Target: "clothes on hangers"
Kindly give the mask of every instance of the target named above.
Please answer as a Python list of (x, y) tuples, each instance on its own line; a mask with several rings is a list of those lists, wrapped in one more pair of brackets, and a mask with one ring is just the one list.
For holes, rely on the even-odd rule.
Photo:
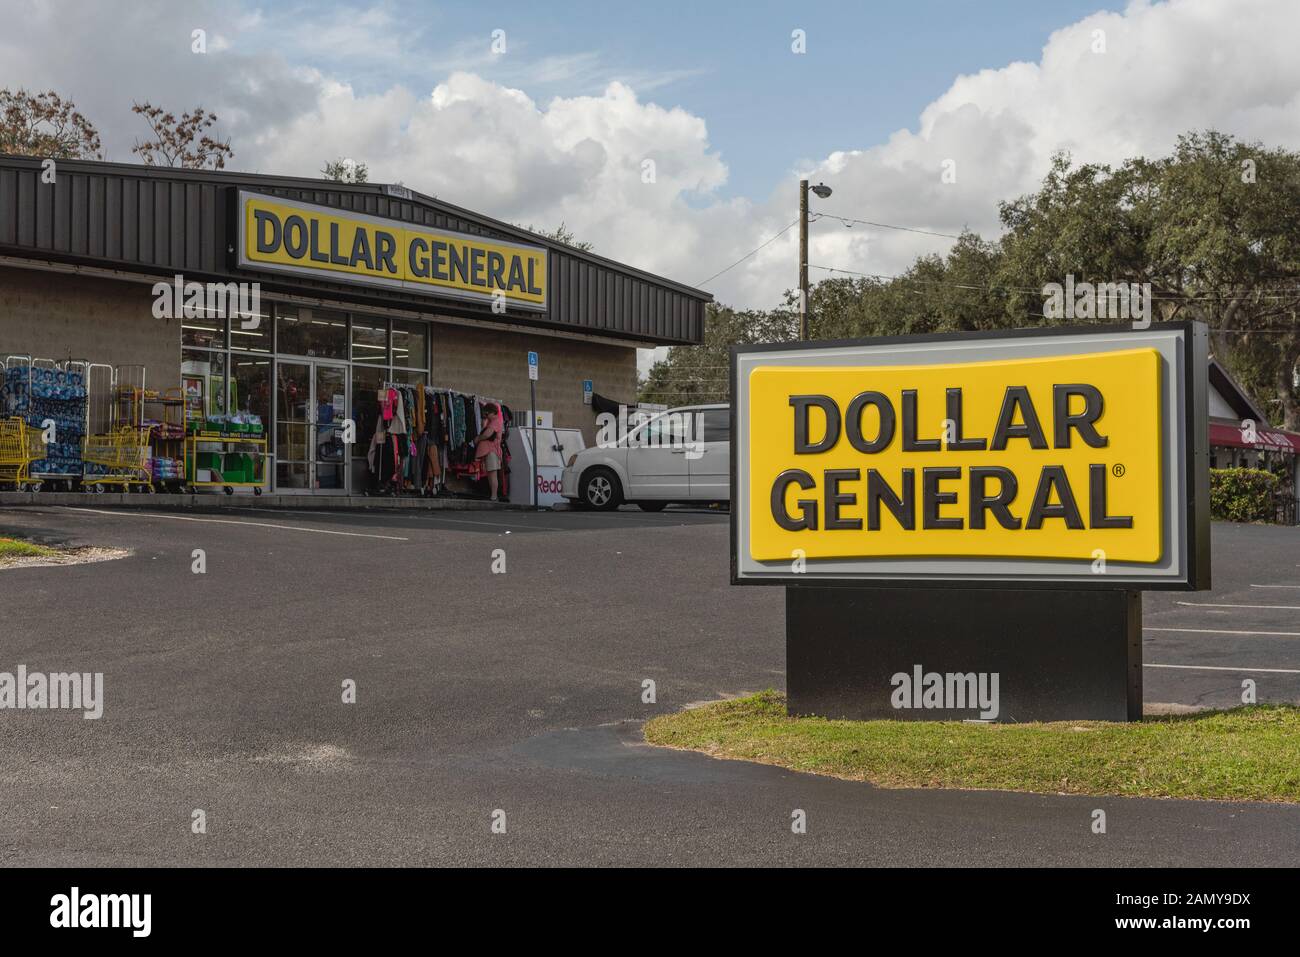
[(500, 403), (503, 424), (502, 447), (502, 461), (499, 476), (500, 496), (503, 501), (509, 501), (511, 462), (511, 455), (508, 441), (513, 424), (513, 412), (506, 404)]
[(450, 397), (451, 431), (449, 445), (453, 448), (458, 448), (464, 444), (465, 440), (466, 422), (464, 406), (458, 395), (454, 394)]
[(402, 471), (402, 445), (401, 436), (385, 428), (385, 423), (381, 411), (367, 454), (367, 461), (374, 478), (374, 488), (379, 491), (390, 490), (385, 487), (393, 485), (400, 479)]
[(383, 491), (406, 491), (423, 494), (438, 493), (445, 485), (449, 475), (472, 480), (484, 478), (483, 464), (476, 454), (476, 439), (486, 420), (484, 405), (492, 402), (500, 409), (501, 479), (499, 490), (503, 497), (508, 494), (509, 451), (506, 444), (513, 417), (508, 406), (493, 398), (442, 388), (405, 383), (384, 382), (380, 391), (380, 409), (367, 459), (376, 489)]
[(407, 431), (405, 403), (401, 392), (393, 387), (389, 387), (387, 391), (390, 398), (389, 408), (385, 408), (385, 413), (388, 417), (385, 421), (389, 432), (404, 435)]

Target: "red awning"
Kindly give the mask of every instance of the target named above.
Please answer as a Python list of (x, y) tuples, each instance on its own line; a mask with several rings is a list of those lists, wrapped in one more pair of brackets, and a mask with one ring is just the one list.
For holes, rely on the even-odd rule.
[(1229, 447), (1300, 454), (1300, 434), (1276, 429), (1257, 429), (1253, 441), (1247, 441), (1245, 428), (1235, 425), (1211, 422), (1209, 426), (1209, 442), (1212, 447)]

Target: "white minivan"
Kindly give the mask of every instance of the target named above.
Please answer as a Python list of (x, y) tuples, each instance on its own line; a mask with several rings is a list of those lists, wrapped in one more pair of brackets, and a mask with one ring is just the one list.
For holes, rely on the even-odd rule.
[(581, 506), (601, 510), (615, 509), (624, 502), (634, 503), (646, 511), (659, 511), (670, 503), (729, 503), (730, 415), (727, 405), (697, 405), (666, 410), (631, 430), (610, 447), (592, 446), (570, 457), (561, 476), (561, 495)]

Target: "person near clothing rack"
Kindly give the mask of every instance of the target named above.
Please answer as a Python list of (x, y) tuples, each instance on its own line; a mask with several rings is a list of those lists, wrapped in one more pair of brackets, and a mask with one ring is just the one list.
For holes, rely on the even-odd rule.
[(476, 437), (475, 456), (480, 460), (488, 482), (490, 500), (496, 500), (498, 496), (502, 449), (501, 443), (503, 426), (500, 408), (494, 403), (483, 404), (482, 410), (484, 415), (483, 426)]

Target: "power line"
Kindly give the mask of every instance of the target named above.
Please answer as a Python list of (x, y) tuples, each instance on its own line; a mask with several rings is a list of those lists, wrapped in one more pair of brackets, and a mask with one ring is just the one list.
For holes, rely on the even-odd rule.
[[(812, 220), (824, 217), (834, 219), (846, 224), (860, 224), (874, 227), (904, 231), (952, 239), (961, 239), (960, 235), (949, 234), (935, 231), (900, 225), (882, 223), (845, 217), (825, 212), (812, 213)], [(751, 257), (773, 242), (799, 222), (798, 217), (774, 235), (744, 256), (708, 278), (695, 284), (702, 287)]]
[(1019, 287), (1004, 286), (996, 284), (984, 285), (961, 283), (944, 280), (919, 279), (903, 276), (865, 273), (838, 267), (831, 267), (809, 263), (809, 267), (824, 270), (831, 273), (838, 272), (876, 280), (908, 282), (947, 286), (982, 291), (990, 291), (997, 289), (1038, 295), (1042, 295), (1042, 290)]
[[(1039, 296), (1044, 295), (1042, 288), (1017, 287), (994, 283), (983, 285), (941, 280), (925, 279), (894, 275), (865, 273), (840, 267), (831, 267), (810, 263), (809, 268), (819, 269), (832, 273), (838, 272), (870, 279), (937, 285), (988, 292), (999, 290)], [(1231, 296), (1165, 296), (1152, 294), (1151, 299), (1155, 301), (1189, 302), (1194, 301), (1216, 301), (1231, 298)], [(1261, 300), (1280, 300), (1287, 301), (1300, 298), (1300, 291), (1294, 290), (1292, 295), (1280, 295), (1266, 294), (1252, 297)]]
[(667, 384), (683, 384), (690, 383), (716, 385), (725, 384), (729, 384), (729, 377), (725, 375), (721, 375), (712, 377), (703, 377), (681, 376), (673, 375)]
[(759, 251), (774, 241), (798, 223), (797, 218), (766, 241), (730, 265), (711, 276), (707, 279), (695, 284), (697, 286), (703, 286), (725, 273), (754, 255)]
[(911, 232), (921, 234), (953, 239), (961, 239), (961, 235), (956, 235), (912, 227), (892, 224), (888, 224), (845, 217), (820, 211), (812, 214), (815, 219), (824, 217), (837, 220), (847, 225), (858, 224), (880, 228)]

